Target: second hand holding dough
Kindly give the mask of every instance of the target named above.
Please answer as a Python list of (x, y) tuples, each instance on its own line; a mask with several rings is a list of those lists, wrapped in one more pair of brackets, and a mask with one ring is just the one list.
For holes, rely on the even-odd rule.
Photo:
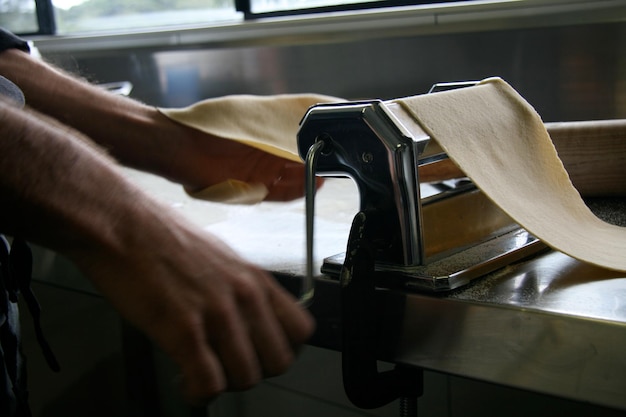
[[(300, 121), (309, 107), (317, 104), (344, 101), (339, 98), (315, 94), (283, 94), (267, 96), (243, 95), (234, 95), (204, 100), (184, 108), (158, 108), (161, 113), (177, 122), (220, 138), (234, 140), (256, 148), (298, 164), (302, 163), (298, 155), (296, 139)], [(201, 189), (185, 189), (193, 197), (211, 201), (234, 204), (254, 204), (264, 200), (269, 191), (266, 185), (261, 183), (250, 183), (234, 179), (230, 179), (221, 183)]]

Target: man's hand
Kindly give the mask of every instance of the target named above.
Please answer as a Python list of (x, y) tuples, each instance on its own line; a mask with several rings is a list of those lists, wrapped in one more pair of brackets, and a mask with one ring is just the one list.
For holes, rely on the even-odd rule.
[[(289, 201), (303, 196), (305, 189), (305, 170), (303, 164), (294, 162), (241, 143), (236, 141), (217, 138), (195, 129), (175, 123), (163, 117), (161, 122), (165, 125), (172, 124), (177, 131), (176, 139), (180, 144), (172, 155), (171, 164), (167, 175), (170, 179), (183, 185), (191, 192), (232, 179), (250, 183), (261, 183), (267, 188), (268, 194), (265, 199), (269, 201)], [(319, 187), (322, 183), (322, 179), (318, 178), (317, 183)]]
[(198, 232), (168, 217), (167, 222), (145, 228), (145, 240), (154, 242), (150, 247), (148, 243), (129, 246), (128, 251), (116, 257), (104, 257), (99, 251), (91, 256), (82, 255), (79, 264), (103, 294), (107, 296), (120, 312), (153, 339), (181, 367), (185, 391), (189, 399), (195, 402), (208, 400), (225, 390), (238, 390), (252, 387), (263, 377), (283, 373), (294, 360), (294, 350), (309, 337), (313, 329), (313, 319), (268, 274), (238, 257), (222, 243), (206, 233)]

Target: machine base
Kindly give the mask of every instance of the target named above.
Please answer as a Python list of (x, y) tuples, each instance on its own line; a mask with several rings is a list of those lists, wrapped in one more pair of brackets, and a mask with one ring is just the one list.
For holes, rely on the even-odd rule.
[[(536, 254), (546, 249), (546, 245), (523, 229), (519, 228), (488, 240), (484, 242), (431, 261), (424, 265), (408, 267), (399, 265), (390, 265), (376, 264), (376, 271), (381, 273), (381, 281), (390, 284), (383, 286), (419, 291), (436, 292), (449, 291), (460, 287), (469, 283), (473, 280), (511, 264)], [(325, 259), (321, 269), (322, 273), (338, 278), (341, 272), (345, 257), (345, 252)]]

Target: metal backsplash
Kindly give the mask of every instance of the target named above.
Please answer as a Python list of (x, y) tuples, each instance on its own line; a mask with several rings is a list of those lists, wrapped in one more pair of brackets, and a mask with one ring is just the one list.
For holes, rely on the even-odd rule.
[(51, 60), (96, 82), (130, 81), (134, 86), (132, 96), (149, 104), (168, 107), (184, 106), (205, 98), (231, 94), (270, 94), (308, 92), (322, 93), (350, 99), (378, 98), (387, 99), (424, 93), (435, 82), (483, 79), (492, 76), (500, 76), (516, 88), (538, 111), (546, 121), (584, 120), (626, 117), (626, 22), (530, 29), (523, 29), (357, 40), (336, 43), (329, 34), (327, 42), (227, 47), (171, 47), (101, 52), (67, 52), (46, 56)]

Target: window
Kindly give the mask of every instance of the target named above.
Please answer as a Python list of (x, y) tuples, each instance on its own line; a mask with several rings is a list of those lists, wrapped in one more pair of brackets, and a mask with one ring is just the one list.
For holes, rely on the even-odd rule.
[(149, 27), (165, 27), (175, 25), (205, 24), (222, 20), (231, 20), (238, 17), (231, 0), (52, 0), (55, 11), (58, 33), (62, 34), (82, 32), (143, 29)]
[(52, 14), (52, 9), (49, 0), (0, 0), (0, 26), (1, 26), (15, 33), (22, 34), (50, 33), (54, 33), (54, 20)]
[(93, 32), (126, 32), (152, 28), (164, 28), (182, 25), (206, 26), (208, 24), (229, 21), (239, 21), (243, 18), (252, 19), (259, 17), (358, 9), (400, 5), (450, 2), (451, 0), (253, 0), (0, 0), (0, 25), (18, 34), (73, 34)]
[(20, 35), (41, 34), (65, 34), (91, 32), (116, 31), (122, 30), (129, 31), (140, 29), (178, 25), (203, 24), (225, 20), (237, 19), (239, 15), (236, 11), (232, 0), (0, 0), (0, 26)]

